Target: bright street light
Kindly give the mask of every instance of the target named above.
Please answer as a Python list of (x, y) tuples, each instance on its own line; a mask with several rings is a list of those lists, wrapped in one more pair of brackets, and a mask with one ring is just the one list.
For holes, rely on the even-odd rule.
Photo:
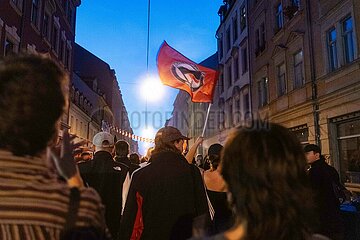
[(164, 86), (161, 82), (159, 78), (153, 75), (147, 74), (146, 74), (141, 82), (141, 88), (140, 92), (142, 97), (147, 101), (152, 102), (156, 102), (162, 99), (162, 98), (164, 94)]

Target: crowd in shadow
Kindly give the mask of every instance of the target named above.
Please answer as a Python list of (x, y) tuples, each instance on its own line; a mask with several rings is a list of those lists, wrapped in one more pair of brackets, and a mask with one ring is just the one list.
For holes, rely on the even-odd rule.
[(93, 137), (94, 152), (74, 152), (82, 143), (74, 143), (74, 138), (66, 130), (60, 131), (60, 119), (68, 104), (67, 88), (69, 84), (67, 75), (50, 58), (34, 55), (17, 55), (0, 60), (0, 239), (155, 239), (272, 240), (276, 239), (307, 240), (325, 239), (342, 240), (346, 234), (345, 227), (341, 217), (339, 195), (345, 200), (350, 199), (350, 194), (341, 183), (337, 171), (325, 162), (319, 146), (312, 144), (302, 147), (296, 137), (286, 128), (278, 124), (265, 121), (255, 120), (234, 129), (223, 146), (217, 143), (210, 146), (204, 159), (200, 156), (194, 157), (203, 138), (199, 137), (184, 156), (183, 142), (190, 139), (170, 125), (162, 128), (155, 134), (155, 145), (144, 158), (130, 153), (129, 144), (124, 140), (116, 141), (109, 132), (99, 132)]

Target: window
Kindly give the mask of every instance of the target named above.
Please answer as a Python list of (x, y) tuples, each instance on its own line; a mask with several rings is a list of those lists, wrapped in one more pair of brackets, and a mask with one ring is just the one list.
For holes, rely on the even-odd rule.
[(278, 77), (277, 75), (278, 83), (278, 96), (281, 96), (285, 94), (286, 90), (286, 85), (285, 72), (286, 70), (285, 63), (283, 63), (277, 66)]
[(276, 7), (276, 31), (282, 28), (283, 26), (283, 12), (282, 3), (279, 3)]
[(249, 115), (250, 113), (250, 105), (249, 94), (247, 93), (243, 95), (243, 106), (245, 117)]
[(302, 86), (304, 84), (303, 69), (303, 51), (301, 50), (299, 51), (293, 55), (294, 65), (294, 88), (298, 88)]
[(248, 66), (247, 53), (247, 49), (245, 46), (244, 49), (243, 47), (241, 51), (242, 63), (242, 74), (246, 73), (248, 70)]
[(64, 53), (65, 45), (65, 41), (63, 38), (60, 43), (59, 54), (59, 60), (62, 62), (64, 62)]
[(230, 31), (230, 27), (228, 27), (228, 29), (226, 31), (226, 41), (227, 53), (230, 49), (231, 47), (231, 40)]
[(77, 135), (79, 129), (79, 125), (78, 120), (77, 118), (75, 121), (75, 127), (74, 131), (75, 129), (75, 134)]
[(224, 91), (224, 76), (223, 71), (221, 71), (220, 76), (219, 86), (220, 88), (220, 93), (223, 93)]
[(344, 122), (337, 124), (337, 129), (338, 145), (340, 161), (340, 170), (341, 176), (343, 181), (347, 181), (351, 183), (355, 183), (360, 184), (360, 119), (351, 119)]
[(219, 49), (219, 53), (220, 61), (223, 57), (223, 43), (222, 38), (219, 38), (218, 43)]
[(65, 62), (64, 64), (66, 68), (70, 70), (71, 58), (71, 51), (69, 47), (66, 47), (65, 54)]
[(237, 55), (235, 56), (234, 57), (234, 76), (235, 82), (238, 78), (239, 80), (239, 56)]
[(257, 57), (261, 52), (265, 50), (265, 46), (266, 42), (265, 37), (265, 26), (264, 22), (262, 23), (261, 23), (260, 27), (256, 30), (255, 35), (255, 44), (256, 46), (255, 53)]
[(38, 19), (40, 8), (39, 3), (40, 5), (39, 0), (32, 0), (31, 15), (31, 22), (36, 26), (38, 26)]
[(297, 138), (302, 145), (304, 145), (308, 144), (308, 139), (309, 133), (307, 125), (305, 125), (307, 124), (295, 127), (289, 129)]
[(81, 120), (80, 124), (79, 135), (81, 138), (83, 134), (82, 135), (83, 129), (83, 123)]
[(237, 18), (237, 14), (235, 14), (235, 17), (233, 19), (233, 41), (234, 43), (237, 39), (238, 35), (238, 29)]
[(266, 44), (265, 36), (265, 26), (264, 21), (260, 26), (260, 47), (262, 52), (265, 48), (265, 42)]
[(223, 129), (225, 124), (225, 114), (224, 107), (225, 103), (223, 98), (220, 98), (218, 103), (219, 109), (217, 116), (217, 121), (219, 125), (219, 129)]
[(232, 84), (232, 69), (231, 64), (230, 62), (227, 69), (227, 74), (228, 86), (229, 88)]
[(264, 105), (268, 104), (268, 78), (264, 77), (258, 83), (258, 99), (259, 107), (266, 106)]
[(337, 52), (336, 37), (336, 30), (335, 28), (331, 28), (327, 33), (327, 43), (328, 53), (329, 63), (329, 67), (331, 71), (335, 70), (338, 66)]
[(45, 38), (49, 40), (50, 38), (50, 15), (48, 13), (44, 13), (43, 24), (42, 34)]
[(352, 62), (354, 59), (354, 52), (353, 33), (353, 24), (352, 19), (353, 18), (349, 17), (343, 21), (342, 26), (342, 34), (343, 32), (342, 38), (343, 36), (344, 52), (345, 62), (348, 63)]
[(53, 26), (52, 39), (52, 46), (55, 52), (58, 53), (59, 37), (59, 31), (58, 27), (54, 24)]
[(243, 31), (246, 27), (246, 7), (245, 5), (241, 7), (240, 14), (240, 30)]
[(8, 39), (5, 40), (4, 51), (4, 56), (7, 56), (12, 54), (15, 53), (15, 44), (11, 41)]
[(229, 120), (228, 118), (229, 127), (232, 127), (234, 122), (233, 109), (232, 97), (231, 99), (230, 97), (229, 104)]
[(240, 112), (241, 105), (240, 94), (238, 94), (235, 99), (235, 110), (234, 114), (235, 114), (234, 120), (235, 118), (235, 123), (239, 123), (241, 119), (241, 110)]
[(74, 124), (73, 126), (74, 122), (74, 118), (71, 114), (70, 121), (70, 133), (74, 133), (75, 132), (74, 129)]

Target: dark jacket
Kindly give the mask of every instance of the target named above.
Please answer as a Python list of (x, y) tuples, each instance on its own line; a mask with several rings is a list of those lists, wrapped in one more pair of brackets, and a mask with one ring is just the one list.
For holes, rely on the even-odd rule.
[(178, 239), (186, 239), (192, 236), (192, 222), (195, 217), (206, 214), (208, 210), (207, 205), (205, 192), (200, 173), (198, 169), (191, 167), (183, 156), (174, 152), (167, 151), (152, 155), (150, 164), (136, 171), (133, 175), (128, 197), (126, 204), (121, 226), (121, 239), (130, 239), (131, 235), (136, 235), (141, 239), (155, 239), (159, 240)]
[(125, 156), (126, 157), (123, 157), (115, 156), (114, 159), (116, 162), (121, 164), (126, 167), (127, 167), (128, 170), (130, 175), (131, 177), (131, 175), (135, 170), (139, 168), (140, 167), (132, 163), (131, 162), (129, 158)]
[(106, 223), (113, 237), (116, 237), (119, 229), (121, 217), (122, 193), (122, 186), (126, 176), (127, 170), (126, 168), (113, 160), (112, 156), (109, 152), (103, 151), (99, 151), (95, 153), (93, 160), (85, 162), (79, 164), (79, 170), (85, 184), (95, 189), (99, 194), (105, 207), (105, 217)]
[(334, 191), (333, 184), (340, 184), (339, 176), (335, 168), (328, 165), (322, 158), (312, 163), (309, 172), (310, 182), (315, 194), (315, 203), (318, 210), (320, 223), (320, 233), (334, 239), (342, 239), (335, 236), (341, 236), (343, 232), (343, 225), (340, 213), (340, 204), (339, 200), (335, 195)]

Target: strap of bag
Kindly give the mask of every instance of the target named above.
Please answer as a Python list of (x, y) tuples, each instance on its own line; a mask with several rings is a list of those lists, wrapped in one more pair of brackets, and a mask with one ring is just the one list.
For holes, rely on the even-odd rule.
[(69, 200), (70, 198), (68, 212), (63, 232), (65, 232), (70, 229), (71, 229), (75, 226), (76, 218), (77, 220), (77, 215), (80, 203), (80, 192), (78, 188), (74, 187), (70, 189), (70, 195)]
[(204, 187), (207, 200), (209, 210), (209, 214), (212, 221), (214, 219), (215, 211), (210, 200), (208, 195), (207, 190), (206, 184), (204, 178), (204, 171), (199, 170), (201, 171), (202, 179)]

